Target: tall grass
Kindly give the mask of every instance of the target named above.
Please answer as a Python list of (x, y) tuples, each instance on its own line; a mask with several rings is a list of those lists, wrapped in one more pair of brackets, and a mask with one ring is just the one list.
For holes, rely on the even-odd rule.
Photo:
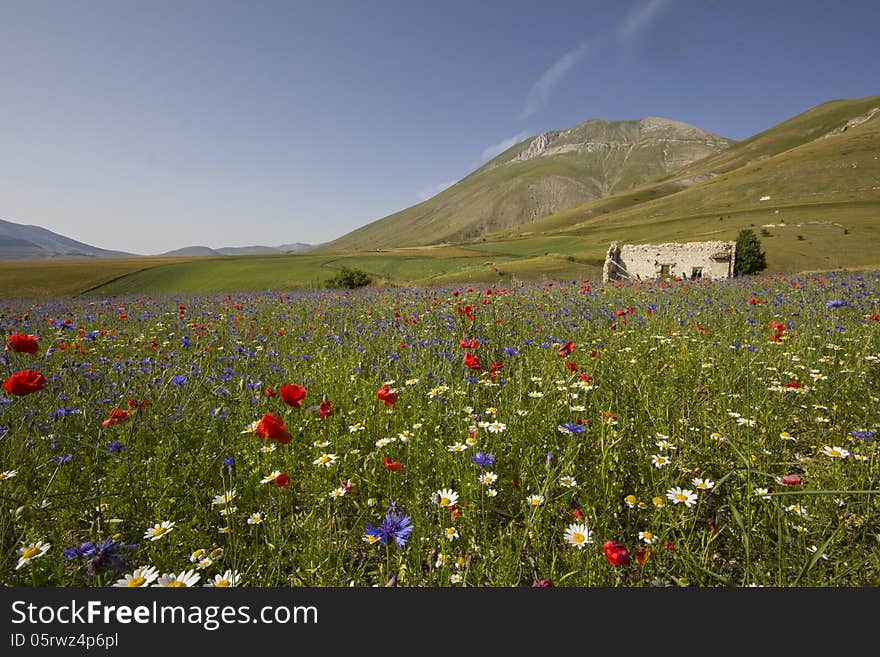
[[(0, 392), (0, 579), (10, 586), (103, 586), (147, 564), (166, 574), (195, 568), (202, 584), (231, 569), (250, 586), (372, 586), (395, 578), (398, 586), (529, 586), (542, 579), (559, 586), (873, 586), (880, 584), (877, 444), (880, 389), (880, 274), (841, 272), (816, 276), (608, 285), (579, 281), (505, 288), (440, 288), (61, 299), (48, 303), (8, 302), (0, 306), (0, 329), (5, 340), (15, 332), (39, 336), (38, 353), (4, 352), (1, 379), (31, 367), (47, 378), (45, 389), (22, 397)], [(101, 565), (90, 575), (83, 556), (65, 556), (64, 549), (109, 538), (136, 546), (119, 573)], [(398, 541), (369, 540), (368, 525), (379, 528), (390, 508), (411, 520), (412, 532)], [(292, 439), (286, 444), (254, 434), (252, 425), (267, 413), (280, 415)], [(285, 404), (279, 390), (290, 383), (307, 388), (300, 407)], [(21, 550), (40, 540), (52, 546), (17, 570)], [(589, 532), (577, 546), (564, 538), (571, 523), (585, 524)], [(175, 525), (154, 542), (143, 534), (163, 520)], [(113, 408), (131, 411), (126, 422), (103, 425)], [(190, 560), (196, 549), (217, 550), (211, 563)], [(376, 397), (383, 383), (398, 392), (390, 405)], [(437, 502), (443, 488), (459, 495), (453, 508)], [(289, 486), (275, 486), (275, 471), (289, 475)], [(321, 418), (319, 402), (331, 401), (333, 413)], [(493, 464), (473, 462), (478, 452), (495, 457)], [(478, 368), (465, 365), (465, 352), (479, 358)]]

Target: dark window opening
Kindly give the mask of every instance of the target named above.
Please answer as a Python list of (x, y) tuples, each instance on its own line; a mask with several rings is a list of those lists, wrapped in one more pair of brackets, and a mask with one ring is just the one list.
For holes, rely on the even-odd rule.
[(701, 279), (702, 277), (702, 268), (700, 267), (693, 267), (692, 269), (690, 278), (693, 279)]

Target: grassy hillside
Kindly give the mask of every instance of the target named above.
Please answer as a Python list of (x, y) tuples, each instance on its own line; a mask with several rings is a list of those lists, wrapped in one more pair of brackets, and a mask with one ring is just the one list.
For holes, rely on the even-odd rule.
[(627, 190), (683, 165), (728, 147), (732, 142), (683, 123), (650, 117), (637, 121), (590, 120), (565, 131), (555, 131), (517, 144), (457, 183), (429, 200), (362, 227), (338, 239), (322, 245), (313, 251), (326, 253), (457, 242), (480, 237), (529, 223), (549, 214), (618, 192)]

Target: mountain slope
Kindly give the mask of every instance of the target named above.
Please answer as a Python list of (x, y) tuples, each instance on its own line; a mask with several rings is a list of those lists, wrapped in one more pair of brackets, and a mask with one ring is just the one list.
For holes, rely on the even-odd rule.
[(377, 249), (404, 246), (416, 246), (468, 240), (530, 223), (544, 216), (628, 189), (729, 147), (734, 142), (684, 123), (655, 117), (632, 121), (588, 120), (570, 129), (551, 131), (517, 144), (433, 198), (367, 225), (317, 248), (315, 252)]
[(59, 257), (87, 257), (106, 258), (133, 257), (135, 254), (103, 249), (80, 242), (37, 226), (18, 224), (0, 219), (0, 259), (33, 259)]
[[(514, 237), (520, 235), (572, 230), (580, 222), (600, 217), (609, 221), (629, 209), (641, 206), (644, 211), (652, 207), (647, 204), (719, 178), (723, 175), (753, 164), (757, 165), (754, 173), (761, 173), (760, 163), (812, 142), (817, 146), (805, 160), (817, 160), (808, 176), (792, 171), (785, 175), (792, 183), (800, 180), (812, 195), (828, 188), (829, 184), (839, 182), (845, 186), (871, 187), (871, 166), (850, 171), (838, 181), (829, 173), (839, 170), (838, 158), (845, 149), (827, 148), (827, 141), (851, 131), (863, 124), (874, 122), (880, 117), (880, 95), (855, 99), (838, 99), (821, 104), (736, 144), (721, 152), (690, 164), (624, 193), (619, 193), (547, 216), (520, 230), (514, 229), (497, 234), (496, 238)], [(756, 199), (740, 197), (724, 200), (724, 212), (730, 212), (753, 203)], [(760, 204), (762, 210), (775, 205), (778, 195)], [(775, 181), (773, 187), (781, 189), (789, 184)], [(686, 195), (676, 198), (676, 202), (693, 198)], [(659, 204), (666, 211), (671, 211), (671, 206)]]
[[(880, 264), (880, 119), (880, 95), (867, 98), (826, 103), (734, 146), (722, 155), (705, 160), (656, 184), (580, 206), (535, 222), (528, 231), (512, 232), (473, 244), (473, 248), (508, 255), (535, 256), (558, 252), (594, 262), (601, 260), (610, 241), (638, 243), (716, 239), (735, 239), (739, 229), (750, 228), (758, 233), (771, 271), (797, 271)], [(682, 176), (700, 179), (684, 188), (678, 179)], [(744, 163), (727, 169), (730, 162)], [(796, 134), (794, 141), (785, 137)]]

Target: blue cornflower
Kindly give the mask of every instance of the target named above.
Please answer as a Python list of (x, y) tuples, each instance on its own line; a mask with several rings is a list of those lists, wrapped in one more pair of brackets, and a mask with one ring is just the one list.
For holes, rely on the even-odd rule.
[(503, 350), (505, 354), (510, 356), (514, 356), (518, 354), (518, 349), (509, 347), (504, 347)]
[(471, 461), (476, 464), (482, 467), (488, 467), (494, 464), (495, 460), (495, 456), (492, 454), (487, 454), (481, 451), (478, 451), (477, 454), (471, 457)]
[(409, 516), (400, 514), (388, 513), (383, 521), (378, 528), (367, 523), (365, 531), (366, 535), (371, 536), (387, 544), (392, 537), (399, 547), (404, 547), (413, 529), (413, 526)]
[(130, 555), (123, 553), (123, 550), (131, 551), (136, 550), (139, 546), (135, 544), (121, 544), (110, 537), (98, 543), (86, 542), (73, 548), (66, 548), (63, 552), (66, 559), (73, 559), (78, 558), (84, 561), (86, 571), (89, 576), (109, 570), (120, 571), (124, 569)]
[(107, 445), (107, 450), (111, 453), (118, 453), (126, 449), (126, 446), (118, 441), (113, 441)]
[(861, 439), (865, 440), (869, 439), (874, 438), (876, 432), (868, 430), (854, 430), (850, 432), (851, 436)]
[(586, 427), (583, 425), (575, 423), (564, 423), (559, 425), (568, 431), (568, 432), (573, 433), (582, 433), (586, 431)]
[(226, 476), (233, 476), (235, 473), (235, 459), (232, 457), (228, 457), (223, 460), (221, 467), (220, 466), (221, 475)]
[(844, 300), (831, 300), (825, 303), (826, 308), (836, 308), (840, 307), (851, 306), (851, 303)]
[(63, 464), (67, 463), (72, 460), (72, 454), (68, 454), (64, 455), (61, 455), (57, 457), (50, 459), (51, 461), (56, 463)]
[(177, 375), (172, 378), (171, 384), (175, 386), (181, 386), (187, 383), (187, 377), (184, 375)]

